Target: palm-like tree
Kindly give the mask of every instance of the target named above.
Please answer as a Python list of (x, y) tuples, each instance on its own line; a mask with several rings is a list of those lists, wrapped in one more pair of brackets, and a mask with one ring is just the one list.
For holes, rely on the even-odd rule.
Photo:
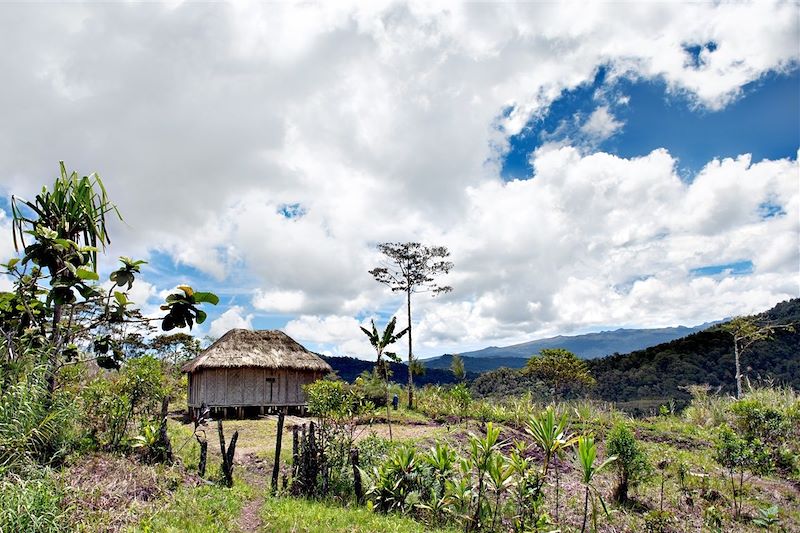
[(591, 493), (592, 511), (592, 523), (595, 531), (597, 527), (596, 519), (597, 515), (597, 511), (595, 501), (595, 497), (598, 499), (604, 512), (608, 517), (608, 512), (601, 494), (599, 490), (594, 486), (593, 482), (595, 475), (604, 469), (611, 463), (616, 460), (616, 456), (609, 457), (598, 466), (594, 465), (597, 453), (593, 436), (584, 435), (578, 438), (578, 450), (577, 457), (580, 468), (581, 480), (585, 488), (584, 511), (583, 521), (581, 532), (585, 532), (587, 519), (588, 507)]
[[(538, 416), (532, 416), (525, 425), (526, 432), (531, 436), (538, 447), (543, 451), (544, 461), (542, 478), (546, 479), (551, 461), (557, 456), (562, 455), (564, 450), (573, 445), (576, 440), (572, 435), (567, 433), (568, 419), (566, 412), (557, 420), (553, 407), (550, 406)], [(558, 523), (559, 509), (559, 473), (558, 464), (555, 462), (556, 492), (556, 505), (555, 518)]]
[(376, 369), (383, 374), (385, 386), (385, 395), (387, 415), (387, 421), (389, 428), (390, 441), (392, 439), (392, 429), (390, 417), (389, 400), (388, 371), (387, 363), (383, 360), (384, 356), (392, 361), (399, 362), (399, 356), (395, 353), (386, 351), (387, 347), (394, 343), (407, 333), (408, 327), (395, 335), (396, 321), (396, 317), (393, 317), (386, 326), (383, 332), (379, 332), (373, 320), (371, 322), (372, 327), (371, 331), (361, 326), (361, 329), (367, 336), (376, 353)]

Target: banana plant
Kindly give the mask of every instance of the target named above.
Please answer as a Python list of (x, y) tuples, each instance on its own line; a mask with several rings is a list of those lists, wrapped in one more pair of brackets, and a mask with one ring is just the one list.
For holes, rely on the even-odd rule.
[(584, 486), (584, 501), (583, 520), (581, 533), (585, 532), (587, 523), (588, 509), (591, 495), (592, 515), (592, 527), (595, 532), (597, 529), (597, 508), (596, 499), (599, 503), (607, 517), (609, 514), (601, 493), (593, 483), (595, 476), (616, 460), (616, 456), (612, 456), (605, 459), (599, 466), (595, 466), (597, 451), (593, 436), (585, 435), (577, 439), (578, 446), (577, 453), (578, 464), (580, 468), (581, 481)]
[(537, 531), (551, 524), (548, 515), (539, 511), (544, 500), (542, 491), (543, 477), (539, 469), (535, 468), (532, 459), (528, 456), (529, 448), (526, 441), (519, 440), (514, 442), (514, 446), (508, 457), (508, 464), (514, 470), (515, 480), (512, 487), (516, 510), (512, 520), (514, 531), (521, 532), (530, 530), (529, 523)]
[[(538, 416), (531, 416), (525, 426), (525, 430), (532, 438), (535, 443), (542, 451), (544, 455), (544, 463), (542, 471), (542, 478), (546, 480), (551, 462), (554, 458), (563, 456), (563, 452), (574, 444), (577, 440), (573, 435), (566, 433), (569, 421), (566, 411), (558, 420), (552, 406), (549, 407)], [(555, 519), (558, 524), (559, 513), (560, 472), (556, 461), (555, 466), (556, 489), (555, 494), (556, 500)]]
[(486, 427), (486, 434), (482, 438), (470, 433), (469, 438), (469, 458), (476, 476), (477, 483), (475, 493), (476, 501), (474, 510), (471, 521), (467, 523), (467, 530), (479, 530), (483, 508), (483, 498), (485, 490), (486, 478), (492, 457), (502, 449), (504, 443), (499, 441), (500, 429), (495, 427), (490, 421)]
[(396, 320), (394, 316), (387, 324), (383, 332), (379, 332), (373, 319), (371, 322), (372, 328), (369, 330), (363, 327), (360, 328), (368, 338), (370, 343), (376, 351), (376, 368), (383, 371), (385, 387), (385, 396), (387, 416), (387, 422), (389, 429), (390, 442), (392, 439), (392, 430), (389, 405), (389, 395), (388, 370), (382, 357), (385, 357), (399, 363), (400, 359), (396, 353), (386, 351), (387, 347), (394, 343), (402, 337), (408, 332), (408, 328), (403, 329), (399, 333), (395, 334)]
[(491, 531), (497, 531), (496, 526), (501, 504), (502, 495), (514, 485), (515, 479), (515, 472), (514, 468), (502, 454), (493, 454), (487, 464), (488, 481), (495, 498), (491, 526)]

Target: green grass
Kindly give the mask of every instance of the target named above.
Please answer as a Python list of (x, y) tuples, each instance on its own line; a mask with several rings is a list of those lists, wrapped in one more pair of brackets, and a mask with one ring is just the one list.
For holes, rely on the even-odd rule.
[(232, 489), (214, 485), (179, 488), (164, 505), (145, 517), (135, 526), (131, 527), (127, 531), (144, 533), (157, 532), (195, 532), (222, 533), (239, 530), (236, 523), (244, 503), (252, 497), (253, 490), (247, 485), (237, 481)]
[(347, 507), (316, 501), (310, 501), (292, 498), (268, 498), (264, 504), (261, 514), (263, 525), (262, 531), (293, 533), (325, 531), (327, 533), (345, 532), (350, 533), (370, 533), (374, 532), (395, 533), (416, 533), (421, 531), (438, 532), (455, 532), (451, 529), (426, 529), (422, 523), (397, 515), (382, 515), (373, 512), (364, 507), (358, 508)]

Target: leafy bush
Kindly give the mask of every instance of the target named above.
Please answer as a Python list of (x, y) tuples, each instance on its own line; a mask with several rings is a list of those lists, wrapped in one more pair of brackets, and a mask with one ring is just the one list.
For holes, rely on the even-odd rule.
[(84, 423), (89, 431), (90, 444), (106, 449), (117, 449), (125, 445), (129, 428), (136, 419), (150, 421), (159, 413), (161, 399), (166, 392), (164, 386), (165, 378), (161, 362), (150, 356), (144, 356), (127, 361), (118, 374), (100, 375), (88, 383), (81, 393), (83, 408)]
[(617, 476), (617, 481), (613, 494), (614, 500), (618, 502), (626, 502), (628, 498), (628, 488), (634, 488), (640, 483), (648, 478), (652, 472), (652, 468), (647, 459), (646, 454), (636, 440), (633, 432), (628, 425), (623, 422), (617, 422), (607, 436), (606, 449), (608, 454), (618, 457), (614, 465)]
[(744, 474), (748, 471), (754, 473), (764, 473), (769, 470), (770, 462), (768, 453), (758, 439), (749, 439), (743, 438), (726, 425), (722, 425), (718, 433), (714, 456), (716, 461), (726, 470), (730, 482), (734, 512), (736, 518), (741, 515), (743, 505), (744, 489)]
[(69, 531), (68, 522), (68, 511), (61, 508), (62, 494), (60, 487), (48, 476), (31, 479), (25, 479), (12, 474), (0, 479), (0, 531), (7, 532), (40, 532), (44, 533), (65, 531)]

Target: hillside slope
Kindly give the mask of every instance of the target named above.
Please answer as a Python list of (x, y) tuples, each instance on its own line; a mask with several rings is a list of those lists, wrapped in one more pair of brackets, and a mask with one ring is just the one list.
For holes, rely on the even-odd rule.
[[(645, 399), (685, 400), (690, 397), (682, 387), (691, 384), (708, 384), (730, 393), (734, 392), (734, 356), (731, 336), (715, 326), (680, 339), (623, 355), (617, 354), (589, 362), (590, 368), (597, 381), (594, 395), (604, 400), (625, 401)], [(751, 380), (762, 378), (771, 379), (778, 384), (786, 384), (800, 390), (800, 328), (796, 328), (794, 332), (778, 331), (773, 340), (756, 343), (742, 357), (741, 362), (744, 374)], [(763, 316), (772, 323), (800, 323), (800, 298), (779, 303)]]

